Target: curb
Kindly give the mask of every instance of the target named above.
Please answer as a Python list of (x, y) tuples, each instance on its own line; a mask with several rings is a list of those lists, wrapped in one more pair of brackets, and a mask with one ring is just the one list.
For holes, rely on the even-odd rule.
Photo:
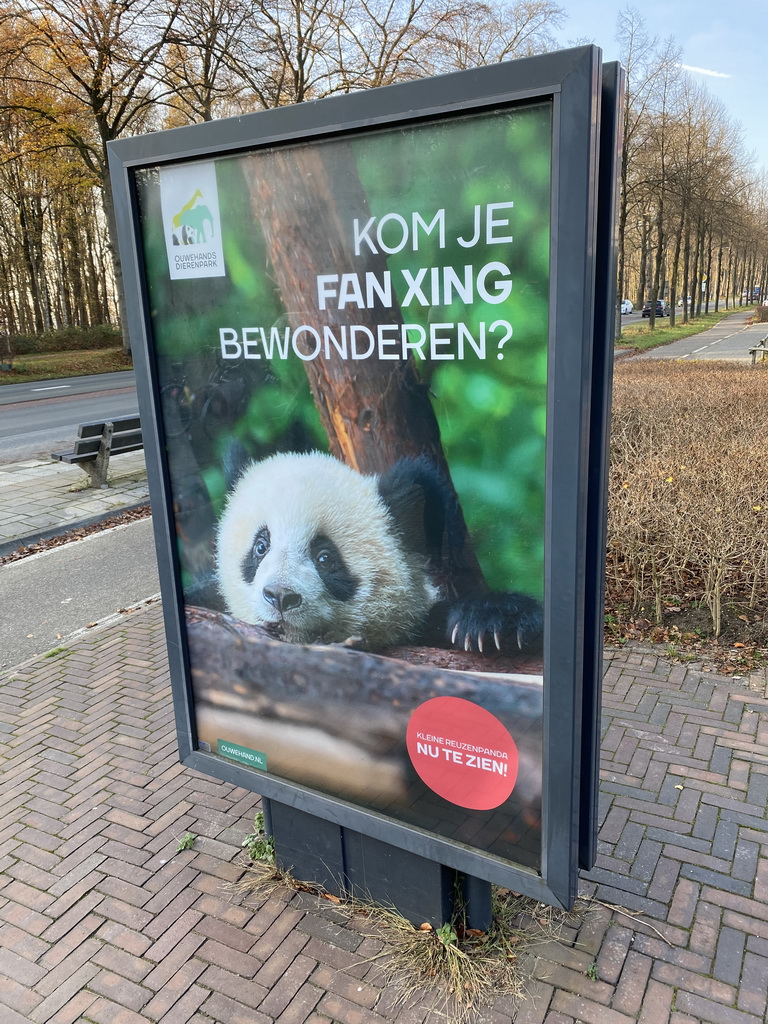
[(39, 531), (0, 543), (0, 559), (14, 552), (19, 548), (31, 546), (81, 529), (91, 527), (112, 518), (150, 504), (148, 494), (144, 499), (125, 505), (115, 507), (111, 509), (80, 520), (60, 524), (43, 531)]

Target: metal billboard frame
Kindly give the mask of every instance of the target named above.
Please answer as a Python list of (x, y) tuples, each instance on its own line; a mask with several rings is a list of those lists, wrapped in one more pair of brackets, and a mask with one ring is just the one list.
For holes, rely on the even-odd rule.
[[(557, 906), (569, 907), (575, 898), (579, 865), (587, 867), (592, 859), (601, 636), (603, 556), (599, 548), (603, 502), (609, 383), (610, 318), (605, 315), (613, 293), (604, 280), (611, 270), (612, 211), (617, 121), (614, 112), (601, 124), (601, 106), (615, 104), (620, 84), (617, 70), (604, 72), (599, 48), (587, 46), (443, 76), (110, 142), (109, 158), (152, 504), (180, 757), (187, 766), (476, 877), (501, 884)], [(174, 546), (171, 490), (163, 444), (158, 385), (138, 218), (135, 176), (138, 170), (372, 131), (386, 126), (409, 125), (540, 102), (550, 101), (553, 110), (549, 346), (545, 542), (545, 672), (542, 867), (536, 872), (358, 806), (212, 756), (197, 748), (178, 566)]]

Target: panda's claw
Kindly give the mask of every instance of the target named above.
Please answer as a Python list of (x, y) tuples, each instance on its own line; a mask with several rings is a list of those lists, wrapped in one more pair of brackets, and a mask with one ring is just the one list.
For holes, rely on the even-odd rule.
[(475, 653), (485, 658), (493, 658), (499, 655), (514, 656), (524, 652), (540, 650), (541, 638), (541, 605), (533, 599), (518, 593), (491, 593), (477, 597), (461, 599), (446, 609), (440, 608), (440, 615), (447, 613), (447, 618), (443, 620), (442, 643), (457, 649)]

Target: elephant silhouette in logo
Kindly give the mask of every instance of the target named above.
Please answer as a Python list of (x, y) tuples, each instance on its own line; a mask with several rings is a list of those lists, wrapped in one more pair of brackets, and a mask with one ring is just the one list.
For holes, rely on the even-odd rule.
[(210, 209), (204, 205), (199, 205), (182, 212), (180, 217), (181, 237), (182, 244), (204, 244), (213, 237), (213, 219)]

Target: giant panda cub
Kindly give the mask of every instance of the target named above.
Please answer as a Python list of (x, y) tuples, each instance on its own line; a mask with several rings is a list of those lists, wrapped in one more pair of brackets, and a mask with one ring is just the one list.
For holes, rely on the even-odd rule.
[(279, 454), (247, 466), (234, 483), (216, 531), (217, 582), (229, 612), (243, 621), (262, 626), (275, 637), (294, 643), (348, 644), (371, 652), (408, 643), (453, 646), (486, 654), (532, 652), (541, 648), (542, 613), (539, 601), (519, 593), (452, 594), (457, 574), (450, 570), (461, 562), (456, 497), (437, 471), (426, 459), (402, 459), (382, 475), (362, 475), (329, 455), (313, 452)]

